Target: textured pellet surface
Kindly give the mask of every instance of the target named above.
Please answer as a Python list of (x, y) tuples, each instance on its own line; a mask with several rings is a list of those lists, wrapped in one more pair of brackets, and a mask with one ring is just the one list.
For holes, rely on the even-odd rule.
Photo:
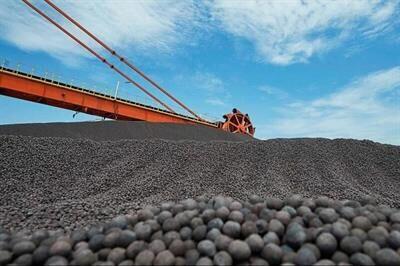
[[(328, 196), (334, 199), (359, 199), (366, 195), (373, 197), (378, 203), (398, 207), (400, 202), (400, 147), (375, 143), (370, 141), (313, 139), (282, 139), (246, 142), (141, 140), (99, 141), (81, 139), (17, 136), (0, 136), (0, 226), (8, 230), (61, 229), (71, 230), (90, 224), (106, 221), (120, 214), (135, 213), (140, 207), (204, 195), (212, 196), (219, 195), (231, 196), (236, 199), (257, 202), (257, 198), (249, 198), (253, 193), (264, 197), (277, 197), (268, 203), (269, 208), (282, 208), (282, 199), (293, 194), (300, 194), (306, 197)], [(232, 237), (239, 235), (250, 236), (258, 225), (247, 224), (243, 234), (238, 231), (237, 224), (243, 222), (245, 214), (240, 213), (241, 205), (233, 202), (231, 206), (205, 213), (203, 218), (213, 222), (205, 229), (216, 228)], [(262, 226), (280, 236), (300, 201), (295, 197), (290, 200), (293, 206), (278, 213), (270, 224)], [(353, 210), (344, 208), (341, 215), (351, 220), (354, 229), (368, 230), (374, 220), (366, 220)], [(171, 219), (173, 215), (181, 210), (183, 206), (176, 206), (160, 218), (162, 230), (176, 231), (177, 224), (184, 218), (179, 216)], [(333, 208), (325, 208), (311, 223), (316, 226), (322, 223), (334, 223), (338, 221), (338, 212)], [(350, 234), (343, 226), (335, 225), (332, 233), (335, 237)], [(315, 206), (315, 202), (306, 202), (299, 212), (305, 215)], [(188, 233), (197, 238), (207, 234), (202, 228)], [(141, 238), (148, 239), (150, 228), (144, 227), (140, 234)], [(296, 243), (303, 241), (304, 235), (293, 230)], [(220, 220), (231, 218), (231, 223), (222, 225)], [(393, 214), (393, 219), (400, 223), (400, 215)], [(320, 200), (322, 205), (327, 207), (329, 200)], [(143, 213), (140, 219), (147, 219), (150, 215)], [(263, 217), (270, 218), (270, 214), (262, 213)]]
[[(345, 265), (349, 263), (356, 265), (400, 265), (399, 233), (400, 229), (397, 217), (400, 209), (375, 204), (371, 198), (360, 198), (360, 202), (352, 200), (335, 200), (325, 197), (303, 199), (300, 195), (292, 195), (282, 201), (279, 207), (269, 208), (271, 202), (276, 202), (277, 199), (251, 196), (249, 201), (244, 202), (228, 197), (218, 196), (211, 198), (203, 196), (174, 203), (166, 202), (139, 211), (134, 214), (120, 215), (106, 223), (94, 225), (68, 233), (42, 230), (30, 234), (22, 231), (10, 233), (4, 230), (0, 232), (0, 264), (14, 263), (20, 265), (151, 265), (281, 265)], [(279, 235), (269, 229), (268, 224), (279, 222), (285, 216)], [(221, 227), (215, 227), (215, 216), (222, 207), (227, 213), (220, 219)], [(239, 226), (239, 234), (232, 234), (230, 230), (223, 230), (224, 226), (232, 223)], [(333, 219), (335, 225), (348, 229), (342, 234), (334, 234)], [(165, 222), (174, 220), (178, 222), (172, 227), (164, 227)], [(359, 223), (354, 223), (361, 218), (369, 227), (360, 228)], [(350, 209), (356, 216), (349, 219), (346, 214)], [(198, 228), (202, 228), (202, 233), (194, 234)], [(242, 219), (238, 222), (238, 213), (242, 214)], [(305, 206), (308, 211), (303, 212)], [(321, 221), (316, 224), (315, 219)]]

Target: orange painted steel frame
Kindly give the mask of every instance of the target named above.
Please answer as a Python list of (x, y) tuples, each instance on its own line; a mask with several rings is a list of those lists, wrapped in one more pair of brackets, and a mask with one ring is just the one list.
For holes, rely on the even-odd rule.
[(156, 122), (183, 123), (184, 124), (200, 124), (217, 128), (216, 124), (195, 119), (185, 116), (172, 113), (156, 108), (122, 100), (120, 99), (76, 87), (71, 87), (65, 84), (53, 84), (56, 83), (37, 77), (30, 77), (26, 74), (19, 72), (15, 74), (13, 70), (0, 69), (0, 94), (62, 108), (98, 116), (120, 120), (130, 120)]

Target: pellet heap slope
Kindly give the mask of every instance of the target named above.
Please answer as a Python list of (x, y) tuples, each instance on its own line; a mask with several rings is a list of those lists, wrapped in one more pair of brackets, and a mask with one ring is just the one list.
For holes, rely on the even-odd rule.
[(78, 139), (90, 139), (99, 141), (110, 140), (133, 139), (155, 139), (178, 140), (194, 140), (205, 141), (214, 140), (233, 141), (254, 140), (251, 137), (239, 134), (234, 134), (226, 132), (216, 128), (211, 128), (199, 125), (174, 124), (170, 123), (158, 123), (122, 121), (98, 121), (94, 122), (52, 123), (17, 124), (13, 125), (0, 125), (0, 135), (17, 135), (43, 137), (64, 137)]
[(157, 204), (163, 201), (178, 200), (203, 194), (232, 196), (236, 199), (245, 199), (252, 194), (264, 196), (286, 197), (294, 193), (310, 196), (326, 195), (336, 199), (359, 199), (362, 195), (374, 196), (379, 202), (399, 207), (400, 198), (400, 147), (375, 143), (370, 141), (313, 139), (280, 139), (264, 141), (173, 141), (154, 139), (146, 140), (96, 141), (81, 139), (17, 136), (0, 136), (0, 225), (10, 230), (44, 228), (63, 228), (70, 229), (109, 219), (116, 215), (126, 213), (147, 205)]

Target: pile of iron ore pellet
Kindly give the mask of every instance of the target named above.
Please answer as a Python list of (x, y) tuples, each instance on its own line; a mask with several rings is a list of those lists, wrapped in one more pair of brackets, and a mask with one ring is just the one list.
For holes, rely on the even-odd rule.
[(400, 265), (400, 210), (377, 204), (372, 198), (365, 198), (360, 201), (340, 201), (321, 196), (315, 200), (294, 195), (284, 200), (273, 198), (264, 199), (254, 195), (250, 197), (248, 203), (220, 196), (209, 199), (202, 197), (184, 200), (178, 203), (167, 202), (158, 207), (150, 207), (143, 209), (132, 215), (119, 216), (106, 224), (93, 226), (67, 234), (57, 231), (40, 230), (30, 234), (19, 233), (9, 234), (5, 232), (0, 232), (0, 264), (37, 265), (220, 265), (276, 265), (280, 264), (291, 265)]

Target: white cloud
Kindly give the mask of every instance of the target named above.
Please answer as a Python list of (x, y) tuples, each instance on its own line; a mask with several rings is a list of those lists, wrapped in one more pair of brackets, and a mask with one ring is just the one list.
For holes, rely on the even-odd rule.
[(253, 43), (262, 60), (276, 64), (283, 65), (299, 62), (305, 62), (313, 55), (325, 52), (341, 44), (346, 40), (362, 36), (369, 37), (374, 37), (387, 31), (391, 28), (393, 22), (399, 14), (399, 1), (341, 0), (336, 1), (330, 0), (318, 0), (264, 1), (250, 0), (246, 1), (216, 0), (209, 4), (210, 11), (215, 20), (219, 21), (221, 28), (235, 36), (244, 38)]
[[(193, 41), (192, 31), (200, 22), (200, 12), (195, 3), (188, 1), (139, 1), (123, 1), (119, 0), (97, 1), (70, 1), (55, 1), (55, 3), (83, 25), (115, 49), (127, 48), (131, 49), (151, 52), (158, 51), (170, 52), (179, 43), (189, 43)], [(73, 60), (82, 56), (90, 56), (87, 52), (54, 26), (40, 17), (21, 1), (9, 0), (2, 0), (0, 11), (0, 37), (24, 50), (45, 52), (65, 61)], [(69, 23), (43, 2), (31, 1), (61, 24), (81, 36), (85, 35)]]
[(208, 98), (210, 99), (206, 99), (206, 103), (207, 103), (214, 106), (226, 106), (226, 103), (220, 99), (218, 98)]
[(195, 86), (210, 93), (218, 93), (223, 92), (225, 91), (224, 82), (219, 78), (213, 74), (212, 73), (204, 72), (196, 72), (194, 76), (192, 77), (193, 81), (197, 86)]
[(175, 77), (176, 82), (181, 83), (190, 84), (190, 91), (194, 97), (204, 98), (204, 102), (208, 105), (216, 107), (224, 107), (229, 105), (229, 99), (232, 97), (229, 91), (226, 87), (225, 81), (224, 81), (219, 77), (212, 73), (206, 72), (197, 71), (192, 75), (179, 76)]
[(194, 84), (196, 84), (199, 89), (204, 91), (204, 94), (206, 98), (205, 103), (212, 106), (217, 107), (225, 107), (229, 105), (229, 100), (231, 96), (230, 92), (225, 88), (225, 84), (223, 80), (213, 74), (205, 72), (197, 72), (194, 78)]
[[(243, 1), (221, 0), (210, 0), (207, 5), (197, 1), (149, 0), (126, 1), (120, 0), (86, 1), (65, 0), (55, 2), (90, 30), (116, 49), (138, 50), (149, 54), (158, 51), (170, 54), (179, 44), (188, 45), (195, 43), (199, 36), (218, 24), (221, 29), (239, 37), (244, 38), (253, 43), (262, 61), (283, 65), (299, 62), (305, 62), (314, 55), (325, 52), (351, 38), (374, 38), (389, 31), (398, 22), (393, 18), (400, 17), (399, 0), (380, 1), (360, 0), (319, 0), (261, 1), (253, 0)], [(66, 62), (73, 63), (82, 56), (91, 57), (90, 55), (52, 25), (42, 19), (21, 1), (2, 0), (0, 12), (0, 37), (24, 50), (46, 52)], [(43, 2), (37, 0), (32, 2), (80, 37), (84, 35)], [(205, 20), (206, 16), (211, 17), (206, 24)]]
[(339, 138), (369, 139), (385, 143), (400, 144), (400, 66), (373, 73), (360, 78), (338, 90), (337, 92), (327, 96), (307, 102), (295, 102), (287, 105), (280, 113), (280, 117), (271, 124), (258, 127), (259, 135), (264, 138), (271, 137), (316, 137)]
[(263, 85), (258, 88), (258, 90), (270, 96), (273, 96), (279, 99), (284, 99), (288, 97), (288, 93), (281, 89), (271, 86), (267, 85)]

